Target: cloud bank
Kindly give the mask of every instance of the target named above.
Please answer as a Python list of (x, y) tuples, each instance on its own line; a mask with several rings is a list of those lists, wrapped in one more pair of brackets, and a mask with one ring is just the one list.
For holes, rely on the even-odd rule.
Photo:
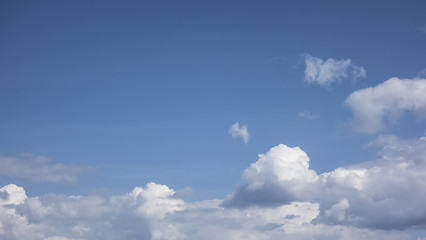
[(69, 196), (53, 194), (36, 197), (28, 197), (22, 187), (10, 184), (0, 188), (0, 239), (152, 239), (156, 240), (179, 239), (303, 239), (412, 239), (410, 235), (402, 230), (409, 228), (426, 228), (426, 162), (426, 138), (407, 140), (402, 140), (392, 135), (382, 135), (368, 145), (381, 148), (377, 160), (354, 166), (338, 168), (330, 172), (319, 174), (309, 168), (309, 157), (302, 149), (281, 144), (272, 148), (265, 154), (260, 154), (257, 162), (253, 163), (243, 172), (240, 183), (236, 190), (224, 200), (211, 200), (188, 202), (181, 198), (179, 192), (161, 184), (149, 183), (144, 187), (136, 187), (129, 193), (107, 197), (95, 195), (83, 196)]
[(366, 70), (362, 66), (358, 66), (352, 63), (350, 59), (339, 60), (331, 58), (329, 58), (325, 61), (319, 58), (311, 56), (310, 54), (303, 54), (306, 66), (304, 73), (304, 77), (305, 81), (309, 84), (313, 83), (318, 84), (322, 86), (327, 87), (336, 82), (339, 82), (343, 80), (349, 79), (354, 81), (362, 77), (366, 77)]
[(349, 95), (345, 101), (345, 103), (351, 110), (353, 114), (352, 127), (356, 131), (368, 133), (375, 133), (384, 130), (389, 126), (395, 125), (398, 121), (407, 111), (412, 112), (420, 119), (424, 119), (426, 116), (426, 79), (406, 79), (392, 78), (374, 87), (358, 90)]
[(17, 157), (12, 157), (0, 156), (0, 176), (7, 176), (12, 177), (27, 178), (33, 181), (42, 182), (59, 183), (63, 182), (72, 183), (76, 182), (78, 179), (78, 175), (84, 171), (91, 169), (90, 167), (86, 166), (81, 166), (58, 164), (52, 164), (50, 159), (45, 157), (39, 156), (34, 156), (30, 154), (24, 154)]
[(3, 196), (0, 200), (0, 238), (5, 239), (54, 239), (58, 240), (93, 239), (140, 239), (145, 240), (152, 239), (157, 240), (174, 239), (178, 240), (191, 239), (204, 239), (208, 240), (223, 239), (227, 240), (264, 239), (342, 239), (409, 239), (409, 235), (403, 232), (364, 229), (350, 226), (336, 226), (319, 223), (312, 225), (312, 220), (319, 214), (319, 204), (308, 202), (294, 202), (274, 208), (251, 207), (243, 209), (232, 209), (221, 207), (221, 200), (212, 200), (197, 202), (187, 202), (173, 197), (173, 190), (166, 186), (153, 183), (149, 183), (145, 188), (137, 187), (131, 192), (123, 195), (116, 195), (108, 198), (97, 196), (66, 196), (52, 194), (40, 197), (27, 197), (24, 188), (11, 184), (0, 189)]
[(242, 138), (245, 144), (247, 144), (250, 138), (247, 125), (242, 125), (241, 128), (238, 122), (234, 123), (229, 130), (229, 134), (234, 138)]

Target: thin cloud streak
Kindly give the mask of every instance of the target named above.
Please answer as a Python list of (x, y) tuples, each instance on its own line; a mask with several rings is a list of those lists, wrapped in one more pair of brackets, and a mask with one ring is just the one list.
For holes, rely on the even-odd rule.
[(319, 118), (319, 116), (308, 111), (304, 111), (302, 112), (298, 112), (297, 115), (300, 119), (301, 118), (309, 120), (315, 120)]

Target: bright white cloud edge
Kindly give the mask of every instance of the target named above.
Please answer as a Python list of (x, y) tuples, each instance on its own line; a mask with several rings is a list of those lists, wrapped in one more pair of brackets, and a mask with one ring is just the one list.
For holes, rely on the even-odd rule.
[[(319, 174), (309, 168), (309, 157), (304, 151), (297, 147), (292, 148), (282, 144), (259, 156), (259, 160), (248, 167), (242, 175), (240, 184), (243, 188), (235, 192), (225, 200), (212, 200), (188, 202), (178, 197), (176, 192), (165, 185), (149, 183), (144, 187), (136, 187), (130, 193), (108, 197), (94, 195), (88, 196), (68, 196), (52, 194), (38, 197), (27, 197), (23, 188), (12, 184), (0, 188), (0, 237), (6, 239), (197, 239), (375, 239), (413, 239), (408, 233), (397, 229), (425, 226), (426, 204), (423, 200), (426, 196), (426, 143), (425, 139), (401, 140), (394, 136), (385, 135), (380, 137), (370, 146), (383, 146), (378, 160), (354, 166), (339, 168), (327, 173)], [(259, 192), (271, 196), (273, 192), (285, 192), (282, 196), (277, 195), (275, 199), (256, 199), (247, 193)], [(230, 204), (239, 195), (245, 205), (241, 206), (241, 201)]]

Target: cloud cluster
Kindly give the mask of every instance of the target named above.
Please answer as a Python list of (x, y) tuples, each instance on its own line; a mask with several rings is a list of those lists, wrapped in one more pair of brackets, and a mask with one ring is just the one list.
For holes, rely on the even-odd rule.
[(235, 192), (224, 201), (224, 205), (230, 207), (243, 208), (251, 205), (272, 207), (296, 201), (318, 202), (320, 213), (315, 221), (319, 223), (347, 225), (361, 227), (385, 229), (403, 229), (408, 227), (419, 226), (426, 227), (426, 195), (426, 143), (425, 139), (415, 140), (401, 140), (393, 136), (382, 136), (373, 144), (385, 144), (378, 160), (364, 163), (359, 165), (339, 168), (329, 172), (318, 174), (309, 168), (309, 157), (298, 147), (291, 148), (285, 145), (280, 145), (271, 149), (268, 153), (259, 155), (259, 160), (244, 171), (240, 183)]
[(10, 184), (0, 189), (3, 196), (0, 202), (0, 238), (5, 239), (123, 239), (160, 239), (164, 231), (156, 230), (155, 220), (162, 218), (167, 214), (180, 209), (184, 200), (173, 198), (174, 191), (163, 185), (148, 183), (145, 188), (136, 187), (133, 191), (124, 195), (119, 195), (106, 198), (99, 196), (69, 196), (50, 194), (45, 196), (32, 198), (27, 197), (23, 188)]
[(352, 63), (350, 59), (340, 60), (329, 58), (325, 61), (319, 58), (312, 56), (308, 54), (303, 54), (306, 66), (304, 73), (305, 74), (304, 78), (309, 84), (314, 83), (321, 85), (326, 87), (331, 85), (332, 83), (339, 82), (346, 79), (350, 79), (354, 81), (362, 77), (366, 77), (366, 70), (362, 66), (358, 66)]
[(242, 138), (244, 142), (245, 143), (247, 144), (250, 138), (247, 125), (242, 125), (241, 128), (238, 122), (234, 123), (229, 130), (229, 134), (234, 138)]
[(91, 168), (87, 166), (81, 166), (58, 164), (52, 164), (50, 159), (45, 157), (39, 156), (34, 156), (30, 154), (24, 154), (17, 157), (12, 157), (0, 156), (0, 176), (16, 177), (23, 178), (27, 178), (34, 181), (41, 182), (59, 183), (62, 182), (74, 183), (78, 180), (77, 176), (82, 172)]
[(386, 129), (387, 126), (392, 126), (408, 111), (413, 112), (417, 117), (422, 119), (426, 117), (426, 79), (406, 79), (392, 78), (376, 86), (356, 91), (349, 95), (344, 103), (352, 110), (353, 116), (352, 126), (354, 130), (367, 133), (374, 133)]
[(191, 202), (184, 201), (179, 193), (164, 185), (149, 183), (144, 187), (136, 187), (129, 193), (107, 197), (94, 195), (84, 196), (69, 196), (53, 194), (37, 197), (28, 197), (23, 188), (12, 184), (0, 188), (0, 239), (7, 239), (152, 239), (156, 240), (175, 239), (245, 239), (411, 239), (409, 233), (400, 230), (412, 227), (424, 228), (426, 224), (426, 174), (426, 139), (402, 140), (394, 136), (384, 135), (368, 145), (376, 147), (380, 146), (379, 159), (354, 166), (339, 168), (329, 172), (318, 174), (309, 168), (309, 156), (297, 146), (292, 148), (282, 144), (272, 148), (265, 154), (260, 154), (257, 162), (251, 164), (242, 174), (240, 186), (224, 200), (210, 200)]
[(312, 224), (312, 220), (319, 215), (319, 207), (318, 203), (304, 202), (294, 202), (273, 208), (265, 208), (253, 206), (244, 209), (224, 208), (221, 200), (211, 200), (196, 202), (185, 202), (174, 197), (174, 191), (166, 186), (153, 183), (149, 183), (145, 188), (136, 187), (132, 192), (122, 195), (116, 195), (108, 198), (97, 196), (66, 196), (52, 194), (36, 198), (27, 197), (23, 188), (12, 184), (6, 186), (0, 189), (0, 239), (47, 239), (51, 240), (102, 239), (126, 239), (159, 240), (174, 239), (179, 240), (204, 239), (208, 240), (223, 239), (227, 240), (266, 239), (377, 239), (409, 239), (409, 235), (403, 232), (395, 231), (372, 230), (349, 226), (341, 226), (322, 224)]

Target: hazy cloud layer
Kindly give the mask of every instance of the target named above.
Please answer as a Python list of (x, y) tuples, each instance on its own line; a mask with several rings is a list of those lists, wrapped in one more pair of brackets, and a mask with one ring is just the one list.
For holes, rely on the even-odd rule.
[(344, 103), (352, 110), (353, 116), (352, 126), (354, 130), (361, 132), (374, 133), (385, 129), (389, 126), (396, 124), (401, 117), (408, 111), (413, 112), (417, 117), (422, 119), (426, 117), (426, 79), (406, 79), (392, 78), (374, 87), (358, 90), (349, 95)]
[(249, 134), (247, 125), (242, 125), (241, 128), (238, 122), (234, 123), (229, 130), (229, 134), (234, 138), (242, 138), (244, 142), (244, 143), (248, 143), (250, 137)]
[(62, 164), (52, 164), (50, 159), (45, 157), (39, 156), (34, 156), (30, 154), (24, 154), (17, 157), (12, 157), (0, 156), (0, 176), (7, 176), (12, 177), (27, 178), (34, 181), (55, 183), (66, 182), (72, 183), (78, 181), (78, 175), (82, 172), (91, 168), (87, 166), (66, 165)]
[(306, 66), (304, 73), (304, 78), (309, 84), (313, 83), (318, 84), (324, 86), (329, 86), (333, 83), (348, 79), (355, 81), (359, 78), (366, 77), (366, 70), (362, 66), (358, 66), (352, 63), (350, 59), (339, 60), (331, 58), (329, 58), (325, 61), (319, 58), (312, 56), (309, 54), (303, 54)]

